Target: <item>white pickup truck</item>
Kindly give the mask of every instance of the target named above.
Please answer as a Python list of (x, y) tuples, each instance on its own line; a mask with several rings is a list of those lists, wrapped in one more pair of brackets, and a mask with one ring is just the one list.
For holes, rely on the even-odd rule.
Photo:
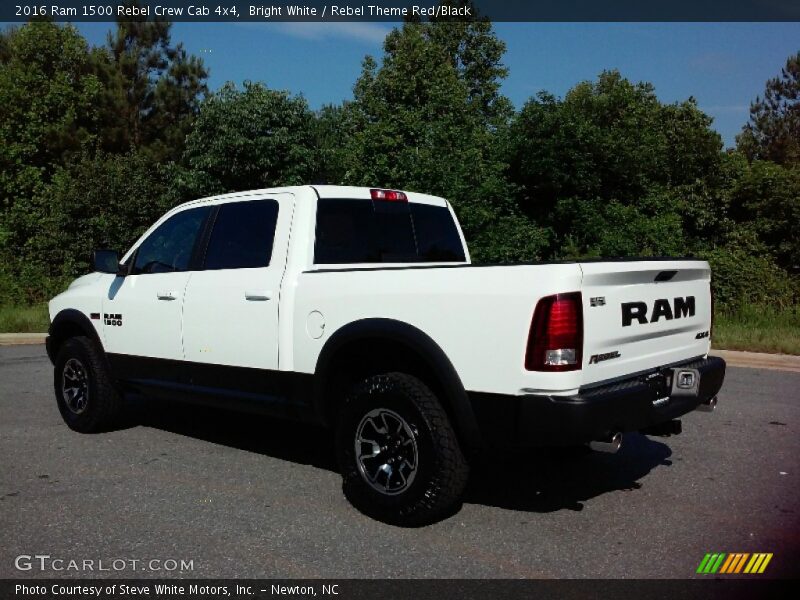
[(725, 361), (709, 356), (712, 313), (709, 264), (699, 260), (658, 258), (488, 266), (473, 265), (453, 209), (445, 199), (412, 192), (337, 186), (300, 186), (236, 193), (188, 202), (168, 212), (145, 233), (121, 259), (110, 250), (94, 251), (92, 273), (79, 278), (49, 303), (51, 325), (46, 349), (54, 365), (55, 392), (60, 413), (71, 428), (84, 433), (108, 429), (118, 421), (127, 391), (297, 419), (333, 426), (346, 497), (364, 513), (400, 525), (418, 525), (438, 519), (457, 504), (466, 484), (469, 456), (477, 450), (588, 443), (599, 450), (614, 451), (626, 430), (661, 435), (680, 432), (679, 416), (697, 408), (712, 410), (724, 377)]

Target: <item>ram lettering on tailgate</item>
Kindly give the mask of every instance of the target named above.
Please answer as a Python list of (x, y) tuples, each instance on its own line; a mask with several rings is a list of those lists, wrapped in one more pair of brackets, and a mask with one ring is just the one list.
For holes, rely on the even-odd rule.
[(676, 318), (695, 316), (695, 296), (673, 298), (672, 305), (668, 299), (658, 299), (654, 302), (652, 311), (648, 320), (648, 308), (647, 303), (642, 301), (634, 302), (626, 302), (621, 304), (622, 312), (622, 327), (630, 326), (634, 320), (641, 324), (653, 323), (658, 321), (662, 318), (665, 320), (672, 320)]

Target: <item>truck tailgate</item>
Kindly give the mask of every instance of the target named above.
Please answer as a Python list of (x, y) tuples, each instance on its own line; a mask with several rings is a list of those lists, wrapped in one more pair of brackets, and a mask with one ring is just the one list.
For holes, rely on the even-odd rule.
[(707, 354), (710, 344), (709, 334), (711, 323), (710, 270), (707, 262), (696, 260), (655, 260), (648, 261), (592, 262), (581, 263), (584, 325), (583, 385), (624, 376)]

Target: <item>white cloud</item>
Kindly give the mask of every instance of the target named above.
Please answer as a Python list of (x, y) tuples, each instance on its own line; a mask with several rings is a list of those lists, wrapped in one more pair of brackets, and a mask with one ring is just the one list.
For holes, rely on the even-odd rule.
[(704, 72), (711, 72), (719, 74), (725, 74), (737, 72), (737, 69), (741, 66), (739, 61), (731, 54), (720, 52), (705, 52), (692, 57), (688, 62), (690, 66), (696, 70)]
[[(390, 29), (373, 22), (318, 22), (276, 22), (267, 24), (279, 32), (297, 38), (314, 41), (334, 39), (342, 39), (360, 42), (375, 43), (382, 43)], [(241, 24), (260, 26), (261, 24), (249, 22)]]

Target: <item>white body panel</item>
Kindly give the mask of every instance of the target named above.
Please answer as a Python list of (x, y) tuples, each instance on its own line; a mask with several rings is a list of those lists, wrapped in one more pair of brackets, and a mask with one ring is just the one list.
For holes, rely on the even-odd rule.
[[(584, 330), (585, 328), (583, 383), (590, 383), (605, 380), (694, 357), (707, 354), (710, 344), (708, 337), (696, 338), (697, 334), (710, 329), (711, 316), (710, 293), (710, 268), (705, 261), (637, 261), (608, 263), (582, 263), (583, 274)], [(655, 301), (663, 298), (674, 308), (674, 298), (694, 297), (695, 314), (654, 321), (650, 320)], [(633, 322), (626, 326), (622, 325), (621, 303), (641, 300), (648, 306), (647, 323)], [(619, 350), (620, 358), (589, 365), (585, 362), (589, 356)], [(657, 282), (654, 278), (666, 271), (677, 271), (669, 281)], [(591, 297), (605, 297), (605, 306), (590, 306)]]
[[(169, 213), (199, 205), (268, 197), (282, 198), (271, 265), (267, 268), (141, 275), (123, 278), (94, 274), (82, 279), (50, 303), (51, 319), (64, 307), (89, 312), (102, 302), (104, 312), (122, 312), (125, 325), (117, 331), (102, 327), (101, 338), (110, 352), (314, 374), (322, 347), (337, 330), (355, 321), (370, 318), (394, 319), (412, 325), (434, 340), (453, 364), (467, 390), (515, 395), (536, 393), (571, 394), (584, 385), (708, 354), (710, 339), (695, 336), (710, 328), (709, 269), (705, 261), (654, 261), (563, 263), (486, 267), (447, 264), (438, 267), (381, 264), (313, 265), (317, 197), (370, 199), (369, 188), (306, 186), (233, 194), (188, 203)], [(579, 291), (583, 293), (584, 344), (581, 370), (551, 373), (526, 371), (524, 361), (531, 319), (538, 300), (547, 295)], [(695, 295), (695, 316), (622, 327), (620, 320), (620, 302), (643, 301), (651, 308), (654, 300)], [(409, 201), (450, 207), (444, 199), (408, 192)], [(621, 357), (589, 365), (591, 354), (619, 351)], [(247, 291), (269, 293), (269, 301), (249, 301), (244, 298)], [(158, 301), (157, 292), (168, 289), (181, 295), (173, 301)], [(666, 270), (678, 271), (672, 280), (656, 283), (653, 277)], [(590, 298), (603, 296), (606, 303), (601, 307), (589, 306)], [(141, 239), (122, 260), (127, 260)], [(120, 288), (111, 298), (110, 288)]]
[[(314, 373), (317, 357), (328, 336), (352, 321), (368, 318), (386, 318), (405, 322), (424, 332), (438, 344), (453, 364), (467, 390), (512, 394), (522, 393), (523, 387), (565, 391), (577, 388), (581, 383), (580, 373), (532, 373), (524, 370), (524, 358), (531, 318), (538, 297), (580, 288), (581, 273), (578, 265), (544, 265), (540, 266), (476, 267), (306, 273), (299, 276), (295, 310), (295, 371)], [(326, 323), (326, 335), (319, 339), (311, 339), (306, 332), (306, 317), (313, 311), (322, 312)]]
[(182, 310), (185, 287), (192, 273), (186, 272), (173, 272), (121, 277), (106, 276), (109, 281), (108, 290), (102, 302), (103, 314), (122, 314), (122, 326), (108, 324), (103, 320), (104, 338), (107, 352), (165, 359), (182, 359)]
[(183, 313), (183, 356), (186, 361), (265, 369), (278, 369), (279, 342), (278, 311), (281, 284), (285, 269), (288, 242), (295, 197), (289, 193), (268, 195), (253, 195), (251, 200), (270, 199), (278, 201), (279, 209), (272, 255), (269, 266), (261, 268), (224, 269), (193, 272), (187, 287)]
[[(48, 307), (49, 316), (51, 322), (58, 313), (64, 310), (74, 309), (88, 316), (95, 313), (102, 317), (102, 301), (116, 277), (112, 275), (94, 272), (80, 277), (74, 280), (65, 291), (50, 300)], [(101, 318), (89, 320), (105, 347), (104, 330)]]

